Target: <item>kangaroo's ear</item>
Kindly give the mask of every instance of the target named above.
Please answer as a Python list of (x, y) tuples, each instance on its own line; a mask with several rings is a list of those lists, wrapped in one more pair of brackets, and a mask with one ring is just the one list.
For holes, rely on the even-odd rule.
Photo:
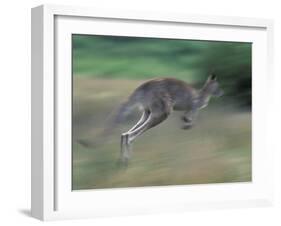
[(215, 74), (211, 74), (211, 76), (210, 74), (208, 80), (211, 81), (216, 81), (217, 80), (217, 76)]

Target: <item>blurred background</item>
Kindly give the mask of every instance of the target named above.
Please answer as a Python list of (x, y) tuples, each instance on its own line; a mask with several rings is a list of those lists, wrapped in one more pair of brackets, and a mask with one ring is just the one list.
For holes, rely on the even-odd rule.
[[(241, 182), (251, 181), (251, 43), (202, 41), (106, 36), (73, 35), (72, 39), (73, 51), (73, 141), (72, 186), (74, 190), (83, 189), (167, 185), (210, 183)], [(140, 117), (141, 113), (137, 111), (133, 111), (124, 122), (115, 126), (107, 137), (101, 135), (107, 121), (122, 102), (132, 93), (134, 89), (148, 79), (159, 77), (173, 77), (181, 79), (199, 88), (203, 85), (209, 73), (215, 73), (225, 94), (222, 98), (212, 98), (207, 108), (200, 112), (196, 125), (190, 130), (182, 130), (181, 113), (176, 111), (165, 121), (136, 139), (133, 145), (133, 157), (127, 169), (121, 168), (116, 163), (119, 158), (121, 133), (126, 131), (132, 127)], [(77, 141), (81, 139), (85, 140), (90, 143), (89, 147), (81, 146)]]

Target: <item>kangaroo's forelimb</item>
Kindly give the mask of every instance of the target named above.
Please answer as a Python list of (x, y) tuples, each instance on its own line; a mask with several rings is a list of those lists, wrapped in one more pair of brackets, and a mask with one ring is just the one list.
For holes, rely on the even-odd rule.
[(183, 124), (182, 129), (188, 129), (192, 128), (195, 122), (198, 115), (198, 110), (196, 108), (192, 108), (191, 110), (185, 112), (183, 116), (182, 115), (182, 119), (184, 123), (184, 126)]

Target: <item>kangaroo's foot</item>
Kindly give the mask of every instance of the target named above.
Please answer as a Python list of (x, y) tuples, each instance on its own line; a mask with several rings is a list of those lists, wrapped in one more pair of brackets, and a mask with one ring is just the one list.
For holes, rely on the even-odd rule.
[(131, 149), (130, 145), (128, 141), (128, 134), (122, 134), (121, 139), (121, 146), (120, 161), (124, 163), (124, 164), (128, 164), (129, 158), (130, 160), (130, 155)]
[(125, 159), (119, 158), (116, 163), (116, 167), (119, 169), (127, 169), (129, 164), (129, 160), (127, 159)]
[(185, 123), (181, 128), (185, 130), (190, 129), (194, 126), (193, 125), (192, 123)]
[(181, 128), (185, 130), (190, 129), (194, 126), (193, 125), (192, 119), (186, 116), (182, 116), (181, 118), (184, 123), (184, 124)]
[(187, 115), (183, 115), (181, 118), (184, 123), (191, 123), (192, 121), (192, 119), (191, 118), (186, 116)]

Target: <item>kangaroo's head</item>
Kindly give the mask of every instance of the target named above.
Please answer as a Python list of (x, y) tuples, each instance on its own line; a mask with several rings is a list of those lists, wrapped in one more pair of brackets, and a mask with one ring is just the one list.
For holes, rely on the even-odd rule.
[(203, 88), (205, 94), (208, 95), (216, 97), (219, 97), (223, 95), (224, 93), (225, 92), (221, 89), (217, 80), (217, 78), (215, 74), (211, 74), (208, 78)]

